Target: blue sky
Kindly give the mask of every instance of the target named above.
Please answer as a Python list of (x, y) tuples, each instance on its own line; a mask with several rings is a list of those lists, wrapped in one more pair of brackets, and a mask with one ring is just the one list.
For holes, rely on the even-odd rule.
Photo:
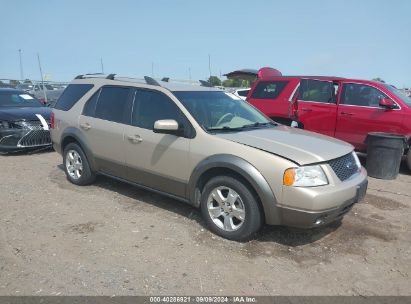
[(51, 80), (66, 81), (81, 73), (101, 71), (100, 58), (103, 58), (105, 72), (134, 76), (152, 75), (152, 63), (154, 63), (154, 76), (188, 79), (190, 67), (192, 79), (203, 79), (209, 76), (208, 57), (210, 53), (212, 74), (218, 75), (240, 68), (257, 68), (269, 65), (289, 75), (331, 75), (364, 79), (380, 77), (397, 86), (411, 86), (411, 0), (337, 1), (278, 1), (270, 0), (240, 1), (179, 1), (121, 1), (80, 1), (76, 0), (46, 1), (0, 0), (1, 11), (0, 78), (20, 78), (18, 50), (21, 48), (25, 78), (40, 79), (36, 54), (40, 54), (44, 73), (50, 74)]

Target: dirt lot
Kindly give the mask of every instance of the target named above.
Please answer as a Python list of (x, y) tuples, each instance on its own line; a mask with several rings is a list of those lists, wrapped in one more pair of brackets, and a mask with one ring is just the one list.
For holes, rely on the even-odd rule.
[(49, 152), (31, 155), (0, 156), (0, 295), (183, 295), (242, 295), (411, 295), (411, 177), (404, 168), (397, 181), (385, 181), (370, 179), (369, 190), (364, 202), (357, 205), (345, 218), (342, 224), (321, 229), (304, 231), (275, 227), (265, 227), (256, 240), (246, 243), (231, 242), (213, 235), (204, 228), (199, 212), (188, 205), (102, 177), (91, 187), (77, 187), (67, 182), (61, 164), (61, 158), (57, 153)]

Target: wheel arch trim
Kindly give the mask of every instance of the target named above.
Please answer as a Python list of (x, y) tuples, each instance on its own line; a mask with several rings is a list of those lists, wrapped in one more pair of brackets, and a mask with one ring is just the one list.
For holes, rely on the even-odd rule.
[(207, 172), (212, 169), (227, 169), (233, 171), (247, 181), (253, 188), (257, 194), (262, 205), (266, 223), (274, 225), (281, 223), (281, 216), (277, 206), (277, 200), (267, 181), (259, 171), (251, 164), (247, 161), (237, 156), (228, 154), (218, 154), (206, 158), (199, 163), (192, 172), (187, 189), (187, 196), (191, 204), (197, 207), (199, 207), (200, 198), (201, 194), (198, 188), (201, 177)]
[(61, 148), (62, 153), (64, 153), (64, 143), (67, 138), (72, 137), (80, 146), (83, 150), (86, 156), (89, 163), (90, 167), (93, 171), (97, 171), (97, 166), (95, 160), (94, 155), (89, 147), (86, 143), (87, 142), (85, 137), (84, 136), (81, 132), (81, 131), (73, 127), (68, 127), (70, 128), (65, 129), (62, 135), (61, 141), (61, 145), (60, 150)]

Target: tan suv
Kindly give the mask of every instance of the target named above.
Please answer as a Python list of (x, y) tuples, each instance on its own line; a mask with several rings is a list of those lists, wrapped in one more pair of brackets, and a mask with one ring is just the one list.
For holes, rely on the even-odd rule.
[(105, 78), (80, 75), (68, 86), (58, 101), (52, 115), (52, 127), (51, 134), (54, 148), (63, 155), (63, 163), (68, 180), (77, 185), (87, 185), (94, 181), (96, 174), (101, 174), (152, 190), (201, 208), (204, 219), (212, 231), (228, 239), (243, 240), (251, 238), (264, 224), (303, 227), (321, 226), (342, 218), (365, 194), (367, 186), (367, 176), (351, 146), (344, 142), (325, 136), (277, 124), (253, 107), (234, 95), (211, 87), (188, 85), (159, 81), (147, 77), (143, 80), (116, 77), (112, 74)]

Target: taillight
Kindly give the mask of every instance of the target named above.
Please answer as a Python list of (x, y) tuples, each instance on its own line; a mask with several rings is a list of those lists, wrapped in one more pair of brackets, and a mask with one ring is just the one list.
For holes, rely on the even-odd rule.
[(54, 112), (52, 112), (51, 115), (51, 128), (54, 129), (55, 125), (55, 119)]

